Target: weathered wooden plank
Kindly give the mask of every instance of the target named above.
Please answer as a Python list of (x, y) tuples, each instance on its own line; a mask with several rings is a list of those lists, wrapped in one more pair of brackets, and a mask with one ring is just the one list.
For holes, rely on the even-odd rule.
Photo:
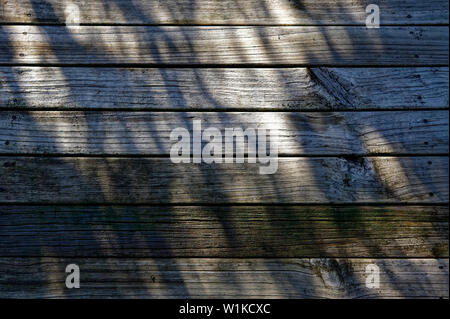
[(255, 206), (152, 206), (144, 207), (92, 206), (0, 206), (0, 256), (59, 257), (191, 257), (354, 257), (448, 257), (448, 207), (397, 207), (387, 207)]
[(286, 68), (269, 69), (263, 68), (242, 69), (238, 68), (222, 69), (174, 69), (108, 68), (0, 67), (0, 107), (15, 108), (86, 108), (159, 109), (216, 109), (220, 110), (235, 109), (331, 110), (377, 108), (410, 108), (449, 107), (449, 71), (448, 67), (434, 68)]
[[(161, 0), (118, 0), (105, 2), (100, 0), (92, 0), (88, 1), (78, 0), (67, 1), (61, 0), (33, 1), (25, 0), (0, 1), (0, 22), (65, 23), (73, 5), (78, 5), (80, 9), (80, 23), (121, 24), (240, 24), (300, 24), (305, 25), (328, 24), (339, 24), (364, 25), (367, 15), (365, 11), (367, 5), (372, 4), (370, 0), (357, 1), (345, 0), (303, 0), (299, 1), (279, 0), (248, 0), (244, 1), (228, 0), (217, 1), (207, 0), (179, 0), (175, 1)], [(443, 0), (429, 0), (425, 2), (410, 0), (384, 0), (380, 5), (382, 24), (425, 24), (448, 23), (448, 2)]]
[(235, 128), (250, 129), (266, 128), (277, 135), (278, 153), (288, 155), (358, 154), (362, 155), (379, 154), (440, 154), (449, 152), (448, 110), (437, 111), (361, 112), (324, 113), (250, 112), (219, 113), (215, 112), (188, 113), (180, 112), (120, 112), (70, 112), (66, 111), (36, 112), (3, 112), (0, 121), (0, 153), (15, 154), (127, 154), (168, 155), (174, 143), (170, 138), (171, 131), (180, 127), (192, 132), (193, 121), (201, 121), (203, 130), (211, 126), (220, 130), (224, 139), (226, 128)]
[(67, 28), (62, 26), (7, 26), (2, 27), (0, 34), (0, 64), (45, 64), (49, 63), (68, 64), (121, 64), (125, 63), (148, 64), (223, 65), (246, 65), (250, 64), (259, 65), (281, 64), (328, 65), (448, 65), (448, 53), (449, 35), (447, 26), (421, 27), (385, 27), (377, 29), (369, 29), (365, 27), (248, 27), (212, 26), (208, 27), (148, 26), (83, 26)]
[(273, 159), (272, 166), (278, 165), (276, 174), (270, 175), (260, 175), (260, 167), (267, 166), (259, 163), (229, 164), (173, 164), (169, 158), (88, 158), (68, 157), (64, 158), (50, 157), (8, 157), (0, 157), (0, 174), (2, 181), (0, 188), (0, 202), (7, 203), (118, 203), (299, 203), (318, 203), (349, 202), (356, 203), (379, 202), (440, 203), (448, 201), (449, 157), (380, 157), (358, 158), (353, 157), (297, 158), (279, 158), (278, 162)]
[[(110, 297), (135, 298), (303, 298), (448, 298), (449, 289), (448, 282), (449, 259), (303, 259), (193, 259), (105, 259), (15, 258), (0, 258), (0, 298), (106, 298)], [(80, 266), (80, 289), (66, 289), (65, 284), (66, 276), (65, 267), (72, 262)], [(366, 286), (366, 267), (370, 264), (376, 264), (380, 270), (380, 287), (372, 290)]]

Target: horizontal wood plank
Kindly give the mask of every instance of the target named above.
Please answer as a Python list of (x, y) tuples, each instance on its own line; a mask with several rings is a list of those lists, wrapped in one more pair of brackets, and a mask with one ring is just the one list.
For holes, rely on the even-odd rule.
[(175, 164), (168, 158), (147, 158), (11, 157), (0, 157), (0, 174), (2, 181), (0, 188), (0, 202), (5, 203), (131, 203), (285, 203), (362, 203), (385, 202), (420, 203), (437, 203), (448, 202), (449, 161), (447, 156), (439, 157), (365, 157), (279, 158), (278, 162), (272, 161), (272, 165), (278, 164), (278, 171), (272, 175), (260, 175), (260, 166), (267, 166), (259, 163), (229, 164)]
[(5, 25), (0, 30), (0, 64), (81, 64), (85, 65), (100, 64), (141, 64), (158, 65), (163, 64), (176, 65), (180, 64), (187, 65), (269, 65), (273, 64), (294, 65), (382, 65), (448, 65), (449, 32), (447, 26), (419, 27), (385, 27), (377, 29), (371, 29), (364, 27), (287, 27), (235, 26), (186, 27), (172, 26), (77, 26), (68, 28), (61, 26), (13, 26)]
[(90, 109), (94, 108), (123, 109), (176, 109), (180, 110), (199, 109), (221, 110), (238, 109), (260, 110), (265, 109), (297, 110), (392, 109), (410, 108), (449, 107), (449, 67), (429, 68), (259, 68), (245, 69), (241, 68), (219, 69), (198, 68), (194, 69), (112, 68), (0, 67), (0, 107), (33, 109), (40, 108), (77, 108)]
[(362, 207), (280, 206), (157, 206), (139, 207), (103, 206), (0, 206), (0, 256), (57, 257), (231, 257), (436, 257), (448, 257), (448, 223), (449, 211), (447, 207), (420, 206), (398, 207)]
[[(449, 260), (422, 259), (231, 259), (98, 259), (22, 258), (0, 258), (0, 296), (4, 298), (119, 298), (279, 298), (448, 298), (449, 289), (448, 282)], [(72, 262), (80, 266), (80, 289), (66, 289), (65, 284), (66, 276), (65, 267)], [(366, 267), (370, 264), (376, 264), (380, 270), (380, 288), (370, 290), (366, 285)]]
[[(45, 112), (3, 112), (0, 121), (0, 153), (13, 154), (80, 154), (99, 155), (103, 154), (138, 155), (169, 155), (174, 142), (170, 138), (171, 132), (177, 128), (186, 128), (192, 135), (193, 121), (201, 121), (203, 130), (212, 127), (219, 129), (224, 141), (226, 128), (254, 129), (265, 128), (277, 136), (278, 153), (285, 155), (316, 155), (357, 154), (361, 155), (380, 154), (440, 154), (449, 152), (448, 110), (430, 111), (314, 113), (261, 112), (257, 113), (230, 112), (226, 113), (208, 112), (195, 113), (167, 112), (150, 113), (146, 112), (61, 112), (57, 111)], [(242, 151), (248, 151), (246, 146)]]
[[(364, 25), (367, 15), (365, 7), (373, 2), (369, 0), (358, 1), (346, 0), (303, 0), (299, 1), (279, 0), (248, 0), (244, 1), (230, 0), (215, 1), (211, 0), (175, 0), (116, 0), (112, 2), (106, 2), (99, 0), (73, 0), (69, 1), (61, 0), (33, 1), (25, 0), (0, 1), (0, 22), (43, 23), (65, 23), (74, 4), (80, 8), (80, 23), (109, 24), (241, 24), (300, 24), (305, 25), (334, 24)], [(410, 0), (384, 0), (380, 5), (382, 17), (381, 24), (425, 24), (448, 23), (448, 2), (443, 0), (429, 0), (425, 2)]]
[[(87, 298), (91, 297), (184, 298), (448, 298), (448, 208), (442, 204), (448, 203), (448, 141), (448, 1), (387, 0), (380, 4), (382, 28), (369, 30), (365, 25), (367, 0), (292, 1), (288, 0), (239, 1), (183, 0), (46, 1), (0, 0), (0, 233), (0, 298)], [(266, 127), (276, 131), (279, 153), (277, 174), (261, 176), (260, 164), (174, 164), (167, 156), (172, 145), (169, 135), (176, 126), (190, 129), (194, 119), (202, 120), (204, 127)], [(82, 289), (65, 289), (65, 266), (71, 262), (81, 266)], [(366, 265), (374, 263), (381, 269), (380, 289), (366, 288)], [(64, 26), (78, 5), (82, 26)]]

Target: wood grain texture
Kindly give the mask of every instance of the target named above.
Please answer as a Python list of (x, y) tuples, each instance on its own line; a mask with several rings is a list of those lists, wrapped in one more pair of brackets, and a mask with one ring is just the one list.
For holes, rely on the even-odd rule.
[(251, 129), (266, 128), (277, 135), (278, 153), (286, 155), (387, 154), (440, 154), (449, 152), (448, 119), (448, 110), (443, 111), (389, 112), (300, 113), (276, 112), (245, 113), (241, 112), (226, 113), (208, 112), (196, 113), (162, 112), (151, 113), (145, 112), (70, 112), (66, 111), (38, 112), (3, 112), (0, 121), (0, 153), (13, 154), (80, 154), (99, 155), (103, 154), (168, 155), (174, 143), (170, 138), (171, 132), (180, 127), (192, 132), (193, 121), (201, 120), (203, 130), (212, 127), (219, 129), (224, 141), (226, 128), (234, 128)]
[[(0, 258), (0, 295), (6, 298), (96, 298), (218, 298), (448, 298), (449, 289), (448, 284), (449, 260), (421, 259), (231, 259), (109, 259), (13, 258)], [(81, 274), (80, 289), (65, 289), (65, 268), (70, 262), (79, 265)], [(370, 289), (366, 287), (366, 268), (367, 264), (376, 264), (380, 270), (380, 289)]]
[(132, 207), (110, 206), (0, 206), (0, 256), (23, 257), (208, 257), (354, 257), (448, 257), (448, 223), (449, 211), (447, 207), (420, 206), (400, 207), (362, 207), (280, 206), (165, 206)]
[(299, 158), (280, 158), (278, 162), (278, 171), (273, 175), (260, 175), (259, 163), (255, 164), (173, 164), (169, 158), (86, 158), (68, 157), (64, 158), (50, 157), (0, 157), (0, 174), (2, 181), (0, 188), (0, 202), (5, 203), (110, 203), (263, 203), (363, 203), (371, 202), (436, 203), (448, 202), (448, 157), (380, 157), (358, 158), (353, 157)]
[(5, 25), (0, 32), (0, 64), (45, 64), (49, 63), (90, 65), (95, 64), (142, 64), (157, 65), (161, 64), (176, 65), (224, 65), (281, 65), (374, 65), (448, 65), (449, 32), (447, 26), (421, 27), (385, 27), (377, 29), (369, 29), (365, 27), (276, 27), (212, 26), (208, 27), (152, 26), (81, 26), (68, 28), (61, 26), (13, 26)]
[[(80, 23), (121, 24), (266, 24), (300, 24), (305, 25), (328, 24), (340, 24), (365, 25), (366, 16), (365, 7), (373, 2), (367, 0), (323, 0), (319, 1), (313, 0), (248, 0), (244, 1), (232, 0), (215, 1), (211, 0), (150, 0), (118, 0), (110, 1), (92, 0), (88, 1), (78, 0), (67, 1), (61, 0), (33, 1), (25, 0), (0, 1), (0, 22), (65, 23), (67, 15), (66, 10), (70, 9), (69, 4), (77, 4), (81, 9)], [(429, 0), (425, 2), (410, 0), (385, 0), (380, 5), (382, 15), (381, 24), (427, 24), (448, 23), (448, 2), (443, 0)]]
[[(448, 196), (448, 115), (449, 93), (448, 44), (448, 1), (385, 0), (380, 4), (382, 28), (369, 30), (365, 25), (367, 0), (225, 0), (221, 1), (203, 0), (72, 0), (0, 0), (0, 298), (449, 298)], [(172, 144), (168, 136), (176, 126), (190, 129), (194, 119), (201, 119), (204, 127), (267, 127), (278, 132), (278, 173), (260, 176), (260, 164), (173, 164), (167, 156)], [(65, 289), (66, 265), (74, 262), (81, 267), (81, 289)], [(380, 289), (366, 288), (366, 265), (377, 264), (381, 272)], [(80, 6), (80, 26), (66, 26), (73, 4)]]
[(256, 110), (267, 109), (296, 110), (342, 110), (449, 107), (449, 67), (431, 68), (256, 68), (249, 69), (237, 68), (218, 69), (198, 68), (194, 69), (112, 68), (0, 67), (0, 108), (26, 108), (31, 110), (36, 108), (131, 109), (176, 109), (180, 110), (201, 109), (219, 110), (242, 109)]

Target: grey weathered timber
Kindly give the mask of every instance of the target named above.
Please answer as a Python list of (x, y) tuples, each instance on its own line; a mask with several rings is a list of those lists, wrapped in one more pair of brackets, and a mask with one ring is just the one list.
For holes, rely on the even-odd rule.
[(0, 256), (93, 257), (245, 257), (448, 257), (448, 208), (432, 206), (350, 207), (292, 206), (147, 206), (143, 207), (123, 206), (0, 206)]
[(189, 26), (76, 26), (67, 28), (63, 26), (13, 26), (7, 25), (2, 27), (0, 34), (0, 64), (45, 64), (49, 63), (90, 65), (95, 64), (145, 64), (223, 65), (271, 65), (275, 64), (294, 65), (387, 65), (448, 65), (448, 56), (449, 35), (447, 26), (395, 27), (385, 27), (377, 29), (371, 29), (364, 27), (348, 27), (342, 26), (310, 27), (212, 26), (207, 27)]
[[(79, 0), (66, 1), (58, 0), (36, 1), (32, 4), (30, 0), (1, 0), (0, 5), (0, 22), (65, 23), (72, 3), (80, 6), (80, 23), (113, 24), (224, 24), (299, 24), (303, 25), (334, 24), (364, 25), (367, 15), (365, 11), (367, 5), (374, 2), (369, 0), (358, 1), (346, 0), (247, 0), (243, 1), (233, 0), (223, 0), (219, 1), (209, 0), (116, 0), (112, 1), (92, 0), (87, 1)], [(448, 23), (448, 1), (438, 0), (417, 1), (413, 0), (384, 0), (379, 4), (382, 15), (381, 24), (437, 24)]]
[(440, 203), (448, 201), (449, 160), (447, 156), (419, 157), (371, 157), (279, 158), (277, 173), (272, 175), (260, 175), (260, 163), (228, 164), (173, 164), (169, 158), (135, 158), (31, 157), (0, 157), (0, 174), (2, 181), (0, 188), (0, 203), (25, 203), (29, 202), (44, 203), (183, 203), (336, 203), (398, 202), (405, 203)]
[[(99, 259), (71, 258), (67, 259), (55, 258), (0, 258), (0, 296), (11, 298), (109, 298), (113, 297), (134, 298), (332, 298), (448, 298), (448, 276), (449, 266), (448, 259), (281, 259), (198, 259), (194, 258), (160, 259)], [(81, 275), (80, 289), (66, 289), (65, 284), (66, 276), (65, 267), (72, 262), (80, 266)], [(380, 270), (380, 288), (370, 290), (366, 285), (366, 268), (368, 264), (376, 264)]]
[(177, 128), (186, 128), (192, 134), (193, 121), (201, 121), (203, 130), (212, 127), (219, 129), (224, 141), (226, 128), (254, 129), (256, 135), (258, 128), (265, 128), (277, 136), (278, 153), (286, 155), (360, 154), (358, 155), (383, 154), (440, 154), (449, 152), (448, 110), (441, 111), (351, 112), (334, 113), (250, 112), (230, 112), (226, 113), (208, 112), (189, 113), (181, 112), (79, 112), (59, 111), (25, 112), (3, 111), (0, 118), (0, 153), (13, 154), (80, 154), (99, 155), (103, 154), (168, 155), (175, 142), (170, 139), (171, 132)]
[(181, 110), (200, 109), (215, 109), (219, 110), (240, 109), (258, 110), (265, 109), (302, 110), (344, 110), (410, 108), (449, 107), (449, 67), (427, 68), (263, 68), (198, 69), (112, 68), (0, 67), (0, 108), (68, 108), (149, 109), (177, 109)]
[[(0, 0), (0, 298), (132, 298), (448, 298), (449, 217), (448, 200), (449, 160), (448, 107), (449, 103), (448, 32), (448, 1), (385, 0), (380, 3), (381, 29), (366, 29), (366, 7), (372, 0), (110, 0)], [(203, 129), (214, 126), (224, 134), (225, 128), (268, 128), (279, 137), (274, 141), (279, 149), (278, 170), (274, 175), (260, 175), (261, 164), (174, 164), (168, 156), (171, 148), (170, 133), (180, 127), (192, 131), (193, 120), (201, 120)], [(81, 289), (67, 289), (65, 267), (72, 262), (81, 267)], [(366, 287), (366, 265), (375, 264), (380, 268), (381, 280), (378, 290)], [(66, 25), (79, 6), (81, 26)]]

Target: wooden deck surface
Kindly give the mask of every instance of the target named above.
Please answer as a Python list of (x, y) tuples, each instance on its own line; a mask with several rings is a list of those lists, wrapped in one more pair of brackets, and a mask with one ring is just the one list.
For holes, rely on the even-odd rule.
[[(110, 0), (0, 0), (0, 298), (167, 298), (449, 298), (449, 208), (449, 62), (448, 0), (387, 0), (380, 3), (381, 28), (372, 30), (365, 27), (367, 0)], [(277, 132), (278, 170), (275, 175), (260, 175), (256, 164), (175, 164), (170, 161), (171, 131), (178, 127), (191, 128), (194, 119), (222, 130), (232, 127), (270, 127)], [(81, 266), (81, 289), (65, 288), (65, 266), (72, 263)], [(375, 264), (381, 269), (380, 287), (372, 290), (365, 285), (367, 264)], [(80, 26), (66, 25), (68, 4), (80, 5)]]

